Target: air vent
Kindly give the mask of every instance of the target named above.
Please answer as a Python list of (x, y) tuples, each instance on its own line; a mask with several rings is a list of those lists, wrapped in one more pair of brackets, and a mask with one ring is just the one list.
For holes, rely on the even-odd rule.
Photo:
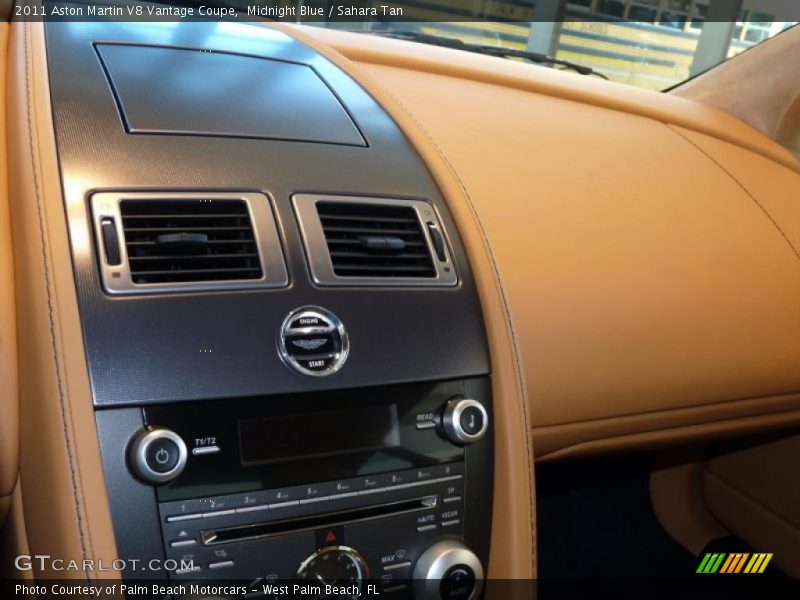
[(262, 278), (262, 270), (254, 232), (246, 204), (240, 200), (125, 200), (120, 203), (124, 237), (131, 277), (134, 284), (236, 280), (249, 280)]
[(431, 205), (424, 201), (325, 196), (297, 195), (293, 199), (306, 245), (313, 277), (317, 283), (338, 285), (455, 285), (456, 277), (444, 240), (440, 224)]
[(329, 252), (334, 272), (339, 277), (419, 277), (432, 278), (436, 275), (428, 245), (421, 225), (412, 207), (328, 202), (318, 202), (316, 206)]
[[(166, 194), (162, 196), (137, 194), (97, 194), (92, 198), (95, 217), (106, 253), (103, 277), (107, 290), (114, 292), (184, 290), (214, 288), (223, 289), (256, 286), (286, 285), (286, 271), (274, 221), (267, 198), (259, 194), (246, 194), (235, 197), (219, 194), (196, 196), (181, 194)], [(109, 234), (116, 236), (116, 231), (121, 232), (124, 253), (121, 261), (114, 254), (116, 243), (109, 244)]]

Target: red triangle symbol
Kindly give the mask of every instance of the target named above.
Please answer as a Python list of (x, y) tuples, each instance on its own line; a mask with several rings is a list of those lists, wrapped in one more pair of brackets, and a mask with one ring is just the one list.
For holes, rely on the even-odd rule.
[(329, 530), (324, 539), (328, 543), (336, 541), (336, 536), (332, 530)]

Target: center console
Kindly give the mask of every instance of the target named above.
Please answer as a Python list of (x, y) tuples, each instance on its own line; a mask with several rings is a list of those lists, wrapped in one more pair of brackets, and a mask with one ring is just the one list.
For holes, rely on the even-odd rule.
[(270, 582), (294, 580), (374, 581), (380, 592), (395, 593), (436, 578), (452, 585), (468, 579), (479, 592), (488, 548), (484, 516), (491, 512), (491, 496), (485, 492), (492, 482), (490, 411), (489, 381), (480, 378), (434, 384), (417, 384), (272, 398), (268, 405), (263, 398), (147, 407), (139, 428), (134, 414), (126, 432), (114, 428), (120, 417), (105, 412), (98, 415), (101, 428), (110, 432), (102, 441), (105, 455), (110, 457), (119, 451), (119, 434), (128, 438), (127, 456), (107, 461), (108, 473), (124, 467), (140, 482), (156, 486), (156, 502), (137, 503), (136, 484), (118, 490), (122, 510), (138, 515), (155, 513), (160, 529), (160, 550), (176, 564), (169, 577), (176, 582), (234, 579), (244, 582), (254, 595)]
[(421, 159), (382, 108), (340, 69), (290, 36), (261, 25), (198, 23), (103, 24), (102, 33), (90, 23), (47, 23), (46, 31), (54, 120), (83, 335), (114, 534), (126, 581), (153, 580), (176, 586), (230, 581), (243, 586), (236, 597), (275, 597), (273, 586), (288, 581), (356, 586), (360, 593), (453, 600), (477, 600), (488, 565), (493, 505), (493, 407), (486, 335), (469, 262), (448, 208)]

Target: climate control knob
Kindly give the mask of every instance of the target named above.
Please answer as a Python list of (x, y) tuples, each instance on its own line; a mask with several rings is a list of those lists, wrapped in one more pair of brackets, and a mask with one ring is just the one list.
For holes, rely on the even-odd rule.
[(131, 440), (129, 447), (129, 465), (136, 476), (141, 480), (147, 483), (166, 483), (178, 477), (185, 467), (188, 455), (186, 446), (181, 437), (169, 429), (156, 427), (144, 429)]
[(460, 397), (453, 397), (445, 405), (442, 417), (442, 426), (446, 435), (453, 443), (461, 445), (470, 444), (478, 441), (484, 436), (488, 428), (488, 415), (483, 405), (476, 400)]
[(413, 572), (414, 595), (417, 600), (473, 600), (479, 597), (483, 584), (484, 573), (480, 561), (476, 555), (460, 542), (453, 540), (443, 540), (433, 544), (418, 559)]
[[(369, 571), (366, 563), (362, 556), (354, 549), (346, 546), (329, 546), (320, 549), (303, 561), (298, 570), (296, 575), (298, 579), (309, 580), (319, 584), (336, 586), (337, 589), (344, 591), (343, 596), (347, 598), (359, 598), (362, 594), (363, 581), (369, 577)], [(329, 594), (320, 597), (329, 598)], [(354, 591), (352, 594), (347, 590)]]

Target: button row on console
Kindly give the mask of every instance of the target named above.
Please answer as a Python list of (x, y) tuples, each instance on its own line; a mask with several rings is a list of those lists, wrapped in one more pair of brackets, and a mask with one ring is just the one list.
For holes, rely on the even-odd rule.
[(277, 508), (288, 506), (305, 505), (320, 502), (332, 501), (355, 496), (362, 496), (388, 492), (415, 487), (428, 485), (461, 479), (463, 475), (456, 475), (447, 477), (390, 486), (356, 492), (341, 494), (337, 494), (289, 502), (236, 509), (236, 513), (243, 513), (258, 510)]
[(464, 462), (457, 462), (392, 473), (379, 474), (316, 484), (311, 484), (268, 490), (262, 490), (204, 498), (183, 500), (160, 503), (161, 515), (182, 516), (188, 520), (206, 513), (280, 503), (317, 497), (332, 496), (346, 497), (345, 494), (353, 494), (416, 481), (432, 480), (464, 472)]
[(225, 510), (200, 513), (167, 516), (165, 520), (169, 523), (205, 518), (209, 518), (234, 514), (238, 514), (303, 505), (320, 502), (332, 501), (355, 496), (376, 494), (447, 482), (461, 479), (463, 475), (457, 474), (444, 477), (389, 486), (355, 492), (351, 492), (298, 500), (256, 505)]
[(429, 483), (449, 481), (462, 477), (463, 463), (442, 464), (405, 471), (323, 483), (298, 486), (208, 498), (165, 503), (161, 505), (161, 510), (171, 515), (166, 520), (172, 522), (231, 514), (231, 510), (242, 513), (270, 508), (277, 508), (295, 506), (306, 500), (338, 499), (381, 492), (390, 489), (403, 489)]

